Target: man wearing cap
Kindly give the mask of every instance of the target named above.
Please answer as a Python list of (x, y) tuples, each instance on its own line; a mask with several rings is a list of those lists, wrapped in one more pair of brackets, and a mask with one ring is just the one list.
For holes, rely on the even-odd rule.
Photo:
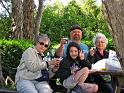
[[(83, 52), (86, 58), (89, 49), (87, 45), (82, 43), (81, 44), (82, 34), (83, 34), (82, 31), (81, 27), (78, 25), (73, 25), (70, 29), (70, 39), (68, 43), (67, 44), (67, 40), (63, 38), (61, 39), (59, 48), (57, 49), (55, 53), (55, 57), (65, 57), (66, 55), (67, 45), (68, 47), (69, 42), (75, 42), (79, 44), (81, 48), (81, 49)], [(53, 90), (56, 90), (56, 86), (57, 88), (56, 83), (55, 79), (57, 78), (57, 74), (49, 81), (51, 82), (49, 82)], [(64, 89), (63, 91), (65, 91)]]
[[(87, 45), (83, 43), (81, 43), (82, 35), (83, 33), (81, 27), (78, 25), (73, 25), (70, 29), (71, 33), (70, 31), (70, 41), (68, 42), (73, 42), (71, 41), (78, 43), (80, 46), (82, 50), (85, 55), (85, 58), (87, 54), (89, 49)], [(68, 44), (66, 44), (67, 41), (66, 40), (62, 38), (60, 42), (60, 46), (59, 47), (56, 51), (55, 56), (58, 57), (65, 57), (66, 55), (66, 49)]]

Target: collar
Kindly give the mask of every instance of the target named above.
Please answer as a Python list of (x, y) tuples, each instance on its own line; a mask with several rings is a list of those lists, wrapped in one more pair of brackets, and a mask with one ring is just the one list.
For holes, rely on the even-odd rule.
[(37, 51), (36, 47), (35, 46), (31, 47), (33, 48), (35, 52), (39, 55), (44, 56), (44, 54)]

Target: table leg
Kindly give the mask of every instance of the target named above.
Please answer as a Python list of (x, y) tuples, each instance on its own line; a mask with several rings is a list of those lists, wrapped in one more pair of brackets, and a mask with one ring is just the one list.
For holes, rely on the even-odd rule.
[(117, 92), (115, 93), (124, 93), (124, 77), (122, 76), (118, 76), (119, 85), (117, 89)]

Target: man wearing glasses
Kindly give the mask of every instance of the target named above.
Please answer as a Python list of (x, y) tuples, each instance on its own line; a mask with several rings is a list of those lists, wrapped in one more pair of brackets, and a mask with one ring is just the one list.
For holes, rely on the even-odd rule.
[(60, 42), (60, 46), (59, 47), (56, 51), (55, 56), (58, 57), (65, 57), (66, 55), (66, 50), (69, 42), (75, 42), (78, 44), (80, 44), (78, 45), (82, 48), (81, 49), (85, 55), (86, 58), (89, 49), (87, 45), (83, 43), (81, 43), (82, 35), (83, 35), (83, 31), (79, 25), (73, 25), (70, 29), (70, 41), (69, 40), (68, 44), (66, 40), (62, 38)]

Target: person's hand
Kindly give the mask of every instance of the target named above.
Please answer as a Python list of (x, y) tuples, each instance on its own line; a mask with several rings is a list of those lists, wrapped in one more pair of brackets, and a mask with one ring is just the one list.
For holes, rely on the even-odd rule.
[(81, 51), (79, 51), (79, 55), (81, 61), (82, 60), (84, 59), (84, 53)]
[(61, 61), (60, 58), (55, 58), (47, 63), (50, 65), (55, 65), (53, 66), (57, 65), (55, 66), (59, 65), (60, 61)]
[(63, 38), (61, 38), (60, 45), (61, 46), (65, 46), (63, 45), (67, 43), (67, 40)]
[(61, 62), (62, 58), (57, 58), (53, 59), (51, 62), (50, 60), (51, 64), (52, 66), (53, 64), (52, 69), (53, 74), (54, 73), (58, 70), (60, 65), (60, 60)]
[(58, 64), (57, 64), (53, 66), (52, 71), (54, 74), (57, 70), (58, 71), (60, 65)]
[(72, 65), (74, 66), (70, 67), (71, 71), (71, 74), (75, 75), (76, 71), (79, 69), (76, 65)]
[(92, 47), (89, 51), (91, 56), (94, 56), (95, 52), (95, 47)]
[(71, 74), (75, 75), (74, 74), (76, 73), (76, 69), (73, 67), (71, 67)]

